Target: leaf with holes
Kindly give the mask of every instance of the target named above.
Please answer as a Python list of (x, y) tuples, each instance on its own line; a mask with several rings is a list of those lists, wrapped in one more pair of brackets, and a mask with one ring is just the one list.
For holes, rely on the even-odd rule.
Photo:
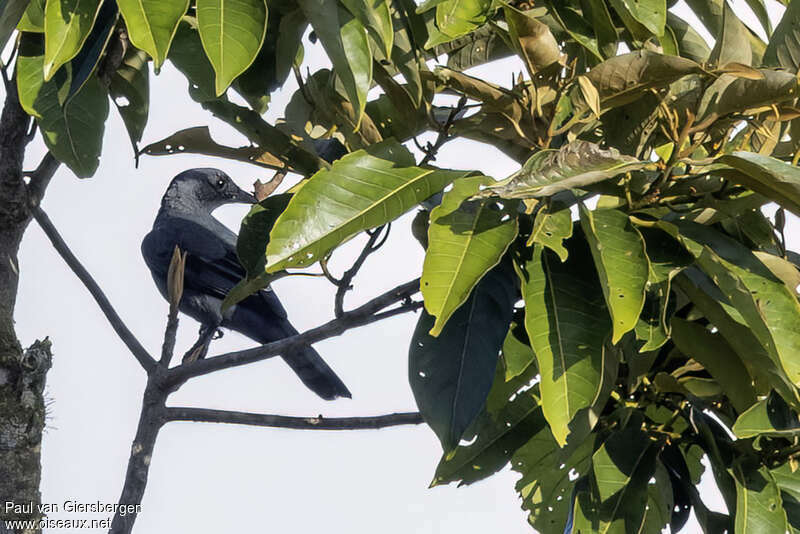
[(60, 67), (78, 54), (90, 33), (103, 1), (99, 0), (50, 0), (46, 3), (44, 24), (45, 32), (45, 49), (42, 70), (45, 81), (49, 81)]
[(168, 1), (158, 0), (118, 0), (119, 8), (126, 24), (131, 42), (138, 48), (146, 52), (153, 58), (154, 67), (157, 73), (165, 59), (182, 16), (186, 13), (189, 6), (189, 0)]
[(200, 154), (250, 163), (262, 167), (282, 170), (285, 166), (283, 161), (269, 152), (257, 146), (231, 147), (219, 144), (211, 138), (208, 126), (200, 126), (185, 129), (177, 132), (166, 138), (148, 145), (142, 149), (141, 153), (154, 156), (187, 153)]
[(450, 317), (467, 299), (473, 288), (484, 275), (498, 263), (517, 233), (516, 203), (504, 209), (499, 209), (495, 203), (466, 200), (491, 179), (482, 176), (461, 179), (456, 181), (452, 190), (445, 194), (441, 204), (431, 212), (428, 233), (428, 247), (425, 257), (421, 281), (421, 288), (426, 310), (437, 319), (430, 333), (434, 337), (439, 335)]
[(417, 405), (425, 420), (438, 437), (446, 454), (455, 449), (464, 433), (481, 411), (492, 384), (500, 350), (510, 322), (515, 298), (513, 276), (508, 267), (501, 264), (487, 274), (475, 288), (467, 302), (455, 312), (438, 337), (434, 338), (428, 334), (434, 323), (434, 318), (423, 311), (411, 340), (409, 355), (409, 380)]
[(780, 491), (770, 471), (765, 467), (749, 461), (745, 458), (740, 458), (729, 471), (735, 480), (736, 490), (735, 533), (761, 532), (780, 533), (789, 532), (786, 514), (783, 507)]
[(43, 35), (30, 33), (22, 36), (17, 59), (17, 83), (21, 106), (29, 114), (35, 117), (47, 146), (55, 157), (66, 164), (79, 177), (89, 177), (96, 171), (101, 150), (104, 125), (109, 110), (107, 94), (96, 77), (89, 78), (82, 89), (67, 104), (66, 100), (71, 82), (71, 70), (68, 66), (46, 83), (42, 77), (42, 67), (44, 63)]
[(374, 156), (364, 150), (353, 152), (336, 161), (331, 168), (319, 171), (311, 177), (295, 195), (287, 209), (276, 222), (266, 254), (268, 271), (310, 266), (338, 246), (364, 230), (376, 227), (396, 219), (456, 179), (466, 176), (469, 172), (413, 167), (413, 156), (404, 148), (393, 141), (383, 143), (394, 155), (387, 158)]
[(590, 247), (596, 268), (599, 274), (604, 296), (613, 320), (613, 333), (612, 342), (617, 343), (623, 335), (634, 328), (644, 305), (649, 265), (641, 235), (630, 223), (626, 214), (616, 209), (599, 209), (592, 211), (580, 204), (580, 221)]
[(198, 29), (203, 48), (215, 71), (215, 95), (220, 96), (237, 76), (246, 70), (255, 59), (264, 40), (267, 24), (267, 6), (265, 0), (197, 0), (196, 8)]
[(149, 72), (147, 56), (143, 51), (130, 47), (126, 53), (122, 63), (110, 79), (109, 92), (122, 118), (135, 152), (138, 153), (137, 145), (141, 138), (148, 119), (149, 109)]
[(516, 266), (522, 285), (522, 291), (525, 302), (525, 326), (540, 370), (542, 402), (544, 414), (558, 443), (563, 446), (570, 431), (569, 424), (580, 410), (591, 408), (604, 389), (604, 372), (610, 357), (603, 345), (611, 329), (611, 323), (603, 299), (603, 293), (592, 265), (591, 255), (581, 236), (575, 236), (568, 242), (569, 258), (563, 265), (554, 254), (540, 245), (535, 245), (530, 259)]
[(503, 198), (534, 198), (551, 196), (561, 191), (583, 187), (613, 178), (626, 172), (642, 168), (648, 163), (619, 153), (616, 149), (602, 149), (596, 144), (584, 141), (574, 141), (557, 150), (541, 150), (530, 157), (518, 172), (503, 180), (488, 186), (474, 197), (485, 198), (496, 196)]

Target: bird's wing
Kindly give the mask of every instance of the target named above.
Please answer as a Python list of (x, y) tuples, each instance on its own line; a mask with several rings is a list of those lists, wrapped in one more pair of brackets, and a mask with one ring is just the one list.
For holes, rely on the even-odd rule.
[[(161, 239), (169, 244), (170, 254), (176, 244), (187, 253), (184, 281), (184, 286), (204, 294), (223, 300), (230, 290), (246, 276), (246, 272), (240, 263), (235, 249), (236, 235), (223, 225), (215, 220), (207, 225), (187, 219), (175, 218), (161, 228)], [(286, 319), (286, 312), (274, 292), (267, 290), (247, 299), (243, 304), (262, 306), (264, 300), (272, 312)], [(260, 305), (255, 299), (263, 301)]]

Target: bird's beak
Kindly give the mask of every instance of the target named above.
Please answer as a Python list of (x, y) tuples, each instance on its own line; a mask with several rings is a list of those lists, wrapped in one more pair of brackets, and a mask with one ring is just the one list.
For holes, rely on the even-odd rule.
[(239, 189), (234, 197), (232, 201), (237, 203), (254, 204), (258, 201), (252, 194), (248, 193), (243, 190)]

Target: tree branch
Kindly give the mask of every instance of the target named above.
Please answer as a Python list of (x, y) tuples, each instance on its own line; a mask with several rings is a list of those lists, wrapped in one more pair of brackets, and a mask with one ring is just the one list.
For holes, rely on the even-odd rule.
[[(369, 256), (380, 248), (385, 242), (388, 237), (391, 227), (391, 223), (378, 227), (371, 231), (367, 231), (369, 238), (359, 255), (351, 267), (347, 271), (343, 273), (342, 277), (337, 283), (338, 288), (336, 294), (334, 304), (334, 314), (336, 318), (341, 317), (344, 313), (344, 299), (346, 292), (352, 288), (352, 282), (355, 277)], [(384, 237), (379, 241), (382, 233)]]
[(33, 206), (31, 210), (34, 218), (45, 233), (58, 253), (76, 275), (83, 283), (93, 297), (114, 330), (143, 368), (150, 373), (156, 362), (127, 327), (117, 313), (100, 287), (91, 275), (74, 255), (62, 238), (44, 211), (39, 206)]
[[(383, 314), (376, 313), (395, 303), (405, 301), (419, 291), (419, 278), (399, 286), (371, 300), (365, 304), (329, 322), (300, 334), (254, 348), (225, 354), (184, 364), (169, 370), (166, 377), (166, 386), (172, 388), (179, 386), (188, 379), (218, 371), (267, 359), (290, 351), (298, 347), (310, 344), (339, 335), (352, 328), (369, 324), (388, 317), (392, 310)], [(402, 312), (411, 311), (412, 307), (405, 307)]]
[(41, 202), (44, 196), (45, 191), (50, 181), (61, 163), (49, 151), (34, 171), (24, 173), (29, 177), (28, 190), (28, 201), (31, 206), (38, 206)]
[(412, 412), (404, 413), (396, 413), (378, 416), (325, 418), (321, 416), (313, 417), (295, 417), (276, 415), (209, 409), (185, 407), (167, 407), (164, 416), (167, 421), (182, 421), (235, 424), (266, 427), (311, 430), (346, 430), (377, 429), (394, 426), (407, 425), (414, 425), (423, 423), (422, 415)]

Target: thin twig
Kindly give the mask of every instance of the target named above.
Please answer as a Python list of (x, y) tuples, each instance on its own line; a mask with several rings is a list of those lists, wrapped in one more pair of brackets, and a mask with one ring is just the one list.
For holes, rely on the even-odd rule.
[(463, 110), (467, 103), (467, 96), (462, 96), (455, 107), (452, 107), (444, 124), (439, 130), (437, 138), (433, 144), (428, 143), (427, 147), (424, 150), (425, 154), (424, 158), (420, 161), (419, 166), (423, 166), (428, 164), (434, 160), (439, 150), (450, 138), (450, 131), (459, 113)]
[[(385, 242), (391, 228), (391, 223), (381, 226), (371, 231), (367, 231), (369, 237), (361, 252), (351, 267), (343, 274), (341, 279), (337, 282), (338, 288), (335, 296), (334, 305), (334, 313), (335, 317), (341, 317), (344, 312), (344, 299), (346, 292), (353, 288), (352, 282), (355, 277), (369, 256), (380, 248)], [(379, 242), (382, 233), (385, 237)]]
[[(166, 386), (175, 388), (191, 378), (208, 374), (217, 371), (264, 360), (290, 351), (298, 347), (307, 345), (339, 335), (353, 328), (366, 325), (388, 317), (390, 315), (375, 315), (380, 311), (398, 302), (403, 302), (419, 291), (419, 278), (399, 286), (369, 301), (363, 305), (349, 312), (345, 312), (342, 316), (311, 330), (258, 347), (229, 353), (185, 364), (171, 369), (166, 376)], [(411, 311), (411, 307), (402, 311)]]
[(32, 206), (31, 210), (34, 218), (47, 236), (58, 253), (76, 275), (83, 283), (94, 299), (116, 333), (140, 364), (149, 374), (156, 363), (154, 359), (141, 344), (124, 323), (109, 301), (100, 287), (91, 275), (74, 255), (58, 232), (46, 213), (38, 206)]
[(209, 409), (186, 407), (168, 407), (165, 411), (165, 417), (167, 421), (182, 421), (236, 424), (265, 427), (310, 430), (346, 430), (377, 429), (394, 426), (422, 424), (423, 420), (419, 413), (396, 413), (377, 416), (355, 417), (343, 417), (329, 418), (320, 416), (314, 417), (298, 417)]

